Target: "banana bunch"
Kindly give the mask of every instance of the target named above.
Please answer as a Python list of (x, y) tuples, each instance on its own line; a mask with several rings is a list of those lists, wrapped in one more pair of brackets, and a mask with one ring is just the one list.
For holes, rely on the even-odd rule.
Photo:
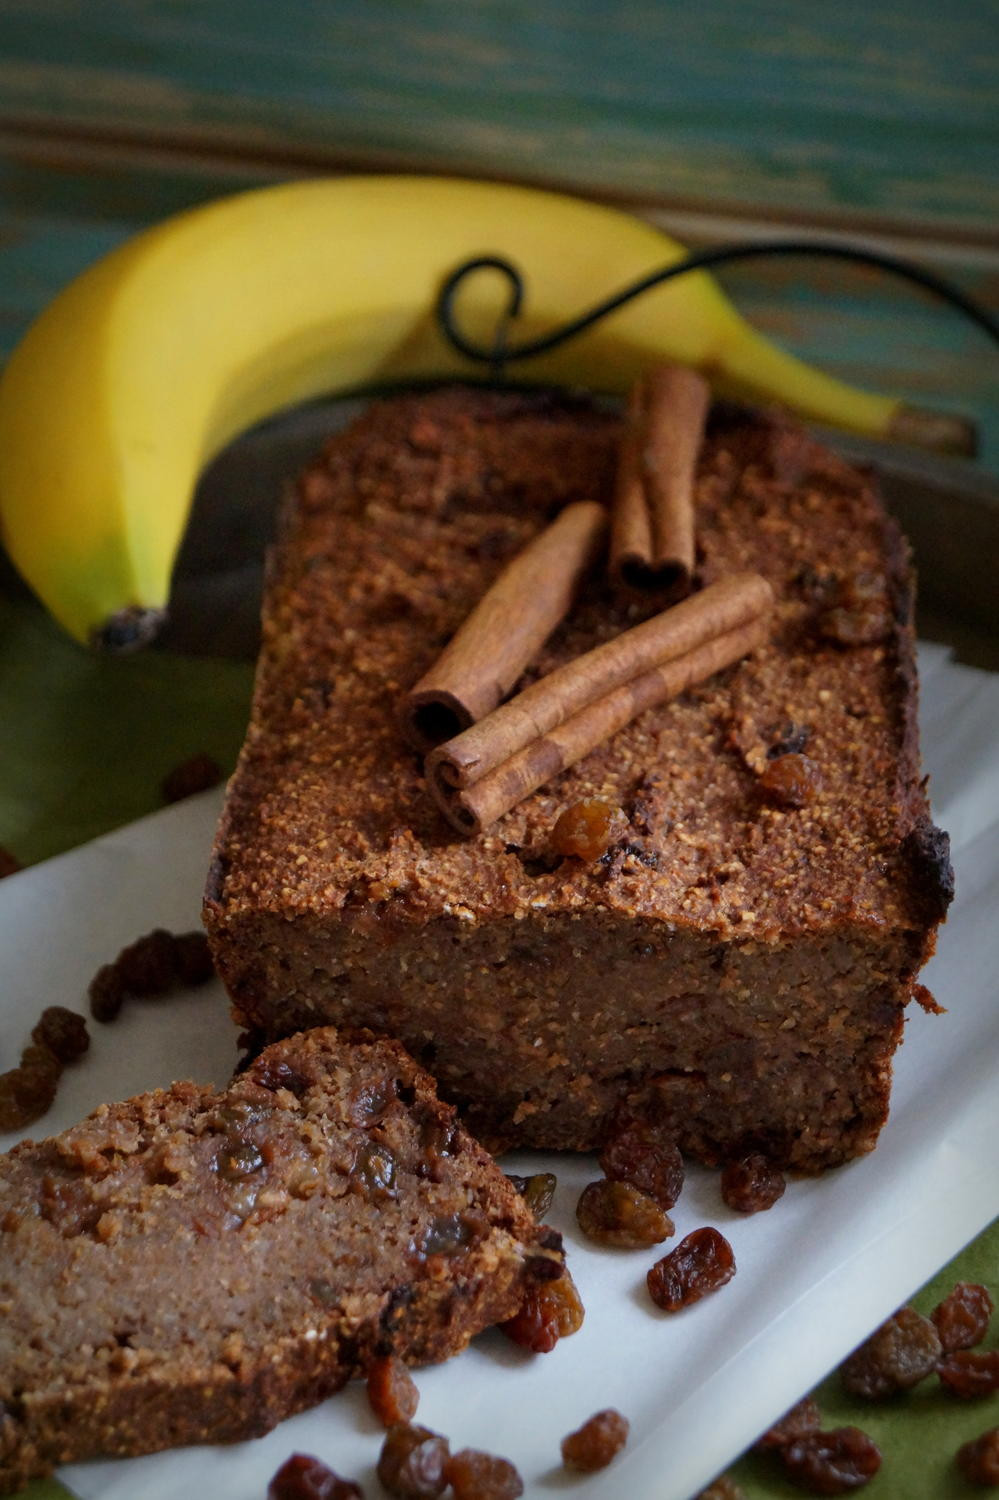
[[(475, 375), (477, 368), (449, 348), (432, 313), (443, 278), (458, 262), (477, 254), (503, 255), (525, 268), (529, 306), (517, 326), (518, 339), (545, 332), (626, 283), (685, 254), (684, 248), (634, 216), (573, 198), (533, 189), (448, 179), (379, 176), (298, 182), (244, 193), (183, 213), (130, 240), (79, 276), (43, 312), (13, 354), (0, 382), (0, 532), (14, 562), (56, 618), (76, 640), (113, 646), (136, 644), (153, 634), (166, 609), (171, 576), (199, 471), (231, 438), (260, 419), (318, 395), (417, 378)], [(875, 436), (887, 435), (903, 409), (899, 401), (854, 390), (778, 350), (743, 321), (706, 272), (670, 282), (612, 315), (584, 335), (522, 368), (529, 379), (621, 393), (650, 361), (665, 359), (698, 366), (721, 392), (783, 404), (807, 418)], [(507, 290), (498, 277), (481, 275), (460, 294), (460, 319), (470, 335), (487, 343), (505, 308)]]

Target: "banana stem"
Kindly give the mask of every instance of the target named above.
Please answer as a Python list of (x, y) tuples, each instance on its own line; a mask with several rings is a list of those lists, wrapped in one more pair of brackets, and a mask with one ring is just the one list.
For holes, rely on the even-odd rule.
[(901, 403), (890, 423), (886, 436), (895, 441), (931, 451), (962, 457), (975, 458), (979, 451), (979, 433), (976, 424), (971, 419), (955, 414)]

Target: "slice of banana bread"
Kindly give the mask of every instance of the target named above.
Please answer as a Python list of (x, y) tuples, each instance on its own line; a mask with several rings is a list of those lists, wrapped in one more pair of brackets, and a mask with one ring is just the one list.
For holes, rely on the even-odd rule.
[(441, 1360), (461, 1349), (476, 1332), (517, 1312), (528, 1283), (560, 1273), (559, 1236), (537, 1225), (511, 1184), (438, 1099), (431, 1079), (394, 1042), (342, 1038), (326, 1027), (270, 1047), (222, 1094), (187, 1082), (99, 1109), (79, 1126), (42, 1143), (25, 1142), (0, 1160), (0, 1492), (9, 1492), (63, 1462), (101, 1455), (132, 1455), (181, 1444), (250, 1438), (332, 1393), (377, 1356), (393, 1353), (412, 1364)]
[[(619, 418), (565, 397), (448, 390), (376, 404), (307, 471), (289, 501), (271, 568), (252, 721), (220, 827), (204, 910), (214, 955), (240, 1020), (273, 1035), (330, 1018), (400, 1036), (486, 1143), (586, 1149), (602, 1141), (619, 1100), (654, 1114), (687, 1150), (710, 1162), (759, 1149), (783, 1164), (814, 1171), (872, 1148), (887, 1113), (892, 1060), (909, 998), (951, 894), (946, 838), (932, 827), (918, 767), (911, 575), (904, 541), (881, 508), (874, 484), (785, 419), (718, 408), (710, 421), (696, 485), (699, 585), (747, 570), (766, 576), (778, 596), (772, 640), (738, 665), (636, 721), (470, 841), (453, 837), (427, 797), (420, 761), (397, 733), (396, 708), (510, 557), (570, 499), (611, 500)], [(597, 569), (570, 617), (542, 650), (525, 683), (639, 620), (654, 608), (616, 599)], [(551, 832), (561, 812), (595, 799), (615, 808), (610, 846), (588, 859), (564, 854)]]

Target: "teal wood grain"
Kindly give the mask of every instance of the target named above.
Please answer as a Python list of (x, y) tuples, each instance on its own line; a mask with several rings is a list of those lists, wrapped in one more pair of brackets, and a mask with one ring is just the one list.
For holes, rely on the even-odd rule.
[[(999, 473), (999, 358), (981, 333), (953, 312), (872, 273), (805, 261), (733, 268), (720, 276), (738, 306), (760, 329), (802, 357), (854, 383), (897, 394), (918, 403), (965, 413), (979, 421), (984, 441), (982, 462)], [(139, 167), (92, 170), (17, 165), (0, 159), (0, 358), (7, 356), (34, 316), (74, 275), (125, 238), (167, 215), (221, 193), (264, 182), (263, 173), (223, 177), (192, 170), (158, 171)], [(948, 272), (981, 299), (997, 303), (995, 272), (972, 256), (946, 264)], [(335, 247), (331, 247), (331, 274), (335, 274)]]
[(402, 0), (285, 0), (280, 6), (213, 0), (0, 0), (0, 116), (233, 144), (260, 152), (351, 153), (367, 159), (388, 157), (685, 201), (794, 214), (925, 222), (993, 236), (999, 221), (999, 119), (995, 84), (999, 47), (999, 0), (914, 0), (878, 6), (867, 0), (741, 0), (615, 4), (607, 0)]

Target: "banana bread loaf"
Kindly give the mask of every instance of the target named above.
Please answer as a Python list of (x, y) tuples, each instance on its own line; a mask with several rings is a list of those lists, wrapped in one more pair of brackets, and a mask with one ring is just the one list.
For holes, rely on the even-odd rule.
[(133, 1455), (174, 1445), (250, 1438), (332, 1393), (377, 1356), (394, 1353), (410, 1364), (440, 1360), (460, 1350), (477, 1331), (518, 1311), (527, 1284), (560, 1273), (558, 1234), (538, 1226), (512, 1185), (437, 1099), (432, 1080), (393, 1041), (343, 1040), (328, 1027), (270, 1046), (223, 1094), (187, 1083), (99, 1109), (79, 1126), (42, 1143), (25, 1142), (0, 1160), (0, 1492), (8, 1493), (60, 1463), (102, 1454)]
[[(602, 1142), (618, 1102), (652, 1113), (686, 1150), (711, 1163), (758, 1149), (783, 1165), (816, 1171), (872, 1148), (887, 1114), (892, 1060), (909, 1000), (952, 891), (945, 836), (931, 825), (918, 765), (911, 575), (905, 543), (880, 506), (874, 483), (785, 419), (718, 407), (710, 420), (697, 478), (698, 584), (748, 569), (766, 575), (779, 600), (770, 644), (674, 702), (650, 711), (469, 842), (450, 834), (426, 793), (420, 761), (397, 733), (396, 708), (510, 557), (570, 499), (611, 500), (619, 417), (565, 396), (453, 390), (377, 403), (327, 449), (290, 495), (271, 562), (252, 721), (219, 829), (204, 911), (212, 948), (239, 1021), (274, 1035), (331, 1019), (401, 1037), (486, 1144), (588, 1149)], [(598, 569), (569, 618), (542, 650), (525, 683), (653, 612), (613, 596)], [(559, 855), (551, 831), (562, 811), (596, 799), (616, 809), (614, 842), (596, 859)]]

